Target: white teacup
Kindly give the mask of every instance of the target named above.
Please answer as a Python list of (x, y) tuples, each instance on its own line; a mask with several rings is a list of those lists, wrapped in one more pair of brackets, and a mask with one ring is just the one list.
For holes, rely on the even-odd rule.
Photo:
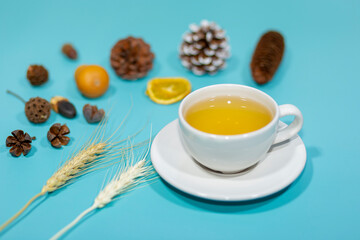
[[(236, 173), (246, 169), (252, 166), (264, 158), (272, 145), (289, 139), (297, 134), (303, 126), (303, 116), (299, 109), (293, 105), (287, 104), (279, 106), (270, 96), (263, 92), (254, 88), (242, 85), (232, 84), (220, 84), (206, 87), (197, 90), (188, 95), (181, 103), (179, 109), (179, 117), (180, 135), (184, 146), (188, 153), (198, 162), (208, 168), (217, 171), (225, 173)], [(255, 131), (244, 134), (232, 135), (219, 135), (206, 133), (196, 129), (186, 122), (184, 115), (192, 105), (200, 101), (218, 96), (234, 96), (252, 99), (266, 106), (271, 112), (273, 117), (270, 123), (264, 127)], [(285, 128), (278, 131), (279, 118), (292, 114), (295, 118), (291, 124)]]

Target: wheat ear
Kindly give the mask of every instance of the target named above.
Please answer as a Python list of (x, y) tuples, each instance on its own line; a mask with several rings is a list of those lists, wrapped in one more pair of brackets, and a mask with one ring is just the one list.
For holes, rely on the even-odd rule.
[[(128, 147), (121, 146), (126, 140), (126, 139), (119, 141), (114, 141), (114, 134), (110, 137), (104, 140), (105, 128), (107, 121), (106, 117), (99, 125), (87, 142), (80, 148), (80, 150), (71, 155), (67, 161), (47, 180), (40, 193), (37, 194), (27, 202), (23, 208), (1, 226), (0, 227), (0, 232), (4, 229), (17, 218), (37, 199), (42, 196), (47, 196), (47, 194), (55, 191), (74, 182), (77, 178), (83, 175), (96, 170), (105, 166), (113, 160), (116, 160), (128, 151)], [(125, 122), (123, 120), (118, 129)], [(141, 143), (136, 146), (142, 145)]]
[(85, 216), (94, 210), (99, 209), (104, 207), (119, 196), (133, 189), (140, 184), (145, 182), (150, 181), (156, 178), (156, 173), (147, 157), (149, 152), (151, 141), (149, 141), (149, 145), (147, 150), (145, 154), (141, 157), (141, 160), (135, 163), (134, 158), (133, 151), (130, 151), (130, 155), (125, 155), (125, 163), (126, 163), (124, 167), (119, 167), (119, 169), (112, 179), (100, 192), (95, 199), (93, 205), (84, 211), (69, 224), (53, 236), (50, 240), (55, 240), (60, 238), (62, 236), (73, 227)]

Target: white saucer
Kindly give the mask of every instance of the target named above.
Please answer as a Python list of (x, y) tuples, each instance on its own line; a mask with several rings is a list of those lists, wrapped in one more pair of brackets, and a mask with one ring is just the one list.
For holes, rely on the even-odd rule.
[[(239, 201), (250, 200), (267, 196), (277, 192), (291, 184), (300, 174), (304, 168), (306, 161), (306, 150), (301, 138), (297, 136), (289, 141), (275, 146), (270, 150), (267, 157), (246, 173), (235, 175), (228, 175), (216, 174), (205, 169), (198, 164), (184, 149), (181, 143), (178, 126), (178, 120), (175, 120), (166, 126), (158, 133), (153, 142), (151, 149), (151, 158), (153, 165), (160, 176), (168, 183), (182, 191), (192, 195), (207, 199), (225, 201)], [(287, 125), (284, 123), (280, 122), (280, 128)]]

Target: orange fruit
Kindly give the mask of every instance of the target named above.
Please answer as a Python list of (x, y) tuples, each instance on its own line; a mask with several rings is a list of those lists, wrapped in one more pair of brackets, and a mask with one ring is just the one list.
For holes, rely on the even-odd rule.
[(191, 92), (191, 83), (187, 79), (180, 77), (174, 77), (172, 78), (155, 78), (149, 81), (147, 85), (146, 95), (148, 95), (151, 100), (157, 103), (162, 104), (171, 104), (179, 101)]
[(76, 69), (75, 74), (75, 80), (78, 88), (81, 93), (85, 96), (89, 98), (96, 98), (102, 96), (107, 90), (109, 86), (109, 77), (105, 69), (98, 65), (81, 65)]

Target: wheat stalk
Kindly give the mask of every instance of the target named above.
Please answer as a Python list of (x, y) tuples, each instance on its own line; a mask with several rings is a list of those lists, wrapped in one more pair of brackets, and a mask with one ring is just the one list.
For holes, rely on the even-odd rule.
[[(4, 229), (17, 218), (37, 199), (42, 196), (47, 196), (47, 194), (55, 191), (74, 182), (78, 177), (106, 166), (110, 165), (113, 160), (118, 160), (124, 154), (126, 154), (129, 149), (128, 147), (122, 145), (122, 143), (126, 142), (126, 139), (118, 141), (117, 142), (118, 136), (114, 133), (118, 131), (123, 124), (129, 113), (128, 113), (118, 128), (109, 138), (105, 139), (105, 128), (107, 121), (107, 117), (100, 123), (90, 138), (79, 150), (74, 152), (68, 159), (47, 181), (40, 193), (37, 194), (26, 203), (24, 207), (0, 227), (0, 232)], [(145, 143), (138, 143), (135, 147), (140, 146)], [(139, 133), (136, 133), (133, 137)]]
[(85, 216), (89, 213), (96, 209), (101, 209), (121, 195), (122, 195), (132, 190), (137, 186), (142, 183), (150, 181), (156, 178), (156, 173), (152, 166), (147, 158), (150, 148), (151, 141), (150, 139), (149, 144), (145, 154), (141, 157), (139, 161), (134, 161), (133, 149), (132, 145), (130, 153), (131, 154), (125, 155), (125, 165), (119, 168), (118, 172), (114, 176), (106, 186), (100, 192), (96, 197), (94, 201), (93, 205), (84, 211), (70, 223), (53, 236), (50, 240), (55, 240), (60, 238), (62, 236), (73, 227)]

